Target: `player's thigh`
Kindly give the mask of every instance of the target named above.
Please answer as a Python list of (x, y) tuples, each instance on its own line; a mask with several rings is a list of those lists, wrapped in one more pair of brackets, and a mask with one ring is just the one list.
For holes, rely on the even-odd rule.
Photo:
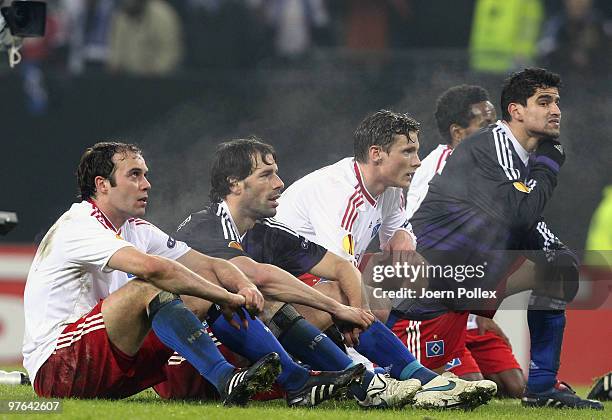
[(131, 355), (136, 354), (148, 332), (151, 326), (147, 313), (148, 303), (161, 291), (148, 283), (139, 279), (133, 279), (116, 291), (110, 294), (104, 301), (101, 308), (108, 337), (112, 344), (126, 354)]
[[(329, 313), (307, 306), (295, 304), (294, 307), (306, 320), (321, 330), (325, 330), (333, 325), (333, 321)], [(338, 282), (326, 281), (322, 281), (317, 283), (313, 286), (316, 290), (327, 296), (331, 297), (333, 299), (342, 303), (346, 303), (346, 300), (337, 283)]]

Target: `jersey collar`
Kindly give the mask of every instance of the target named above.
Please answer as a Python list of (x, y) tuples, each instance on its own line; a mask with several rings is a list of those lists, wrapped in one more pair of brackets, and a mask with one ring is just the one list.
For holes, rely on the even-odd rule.
[(121, 229), (117, 229), (110, 220), (101, 210), (92, 199), (85, 200), (91, 205), (93, 209), (90, 215), (94, 217), (103, 225), (117, 234), (121, 234)]
[(509, 138), (513, 145), (515, 150), (520, 158), (524, 165), (527, 166), (529, 159), (529, 154), (518, 141), (512, 133), (506, 123), (499, 119), (496, 123), (497, 126), (501, 128), (505, 135)]
[(368, 201), (371, 206), (376, 206), (377, 201), (367, 190), (364, 184), (363, 180), (363, 176), (361, 172), (360, 168), (357, 162), (353, 159), (353, 170), (355, 175), (357, 179), (359, 189), (363, 197)]
[(240, 235), (237, 226), (234, 221), (232, 216), (229, 207), (225, 201), (224, 200), (219, 203), (219, 207), (224, 210), (231, 224), (231, 226), (234, 231), (235, 236), (240, 239), (240, 243), (243, 239), (246, 234)]

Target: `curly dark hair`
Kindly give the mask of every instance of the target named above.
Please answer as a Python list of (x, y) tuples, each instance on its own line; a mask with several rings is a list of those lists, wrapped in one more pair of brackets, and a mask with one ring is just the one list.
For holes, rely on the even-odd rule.
[(231, 179), (239, 181), (248, 177), (253, 171), (255, 167), (257, 156), (261, 156), (264, 163), (271, 164), (265, 160), (267, 155), (271, 155), (275, 161), (277, 161), (275, 149), (270, 145), (265, 143), (255, 136), (250, 136), (245, 139), (236, 139), (219, 144), (216, 150), (211, 167), (210, 174), (211, 181), (210, 200), (214, 203), (220, 202), (230, 193)]
[(472, 118), (474, 118), (471, 107), (475, 104), (489, 100), (488, 92), (480, 86), (463, 84), (449, 88), (437, 99), (436, 106), (435, 117), (440, 135), (450, 144), (452, 140), (449, 129), (452, 124), (457, 124), (464, 128), (468, 127)]
[(358, 162), (367, 163), (369, 154), (369, 148), (374, 145), (381, 146), (387, 153), (395, 141), (394, 135), (405, 135), (409, 138), (409, 132), (420, 130), (420, 123), (407, 114), (396, 113), (388, 110), (379, 110), (365, 118), (359, 125), (354, 133), (354, 154), (355, 158)]
[(116, 182), (114, 176), (116, 168), (112, 159), (115, 154), (123, 154), (124, 156), (130, 153), (142, 155), (141, 149), (137, 145), (118, 142), (107, 141), (109, 142), (99, 142), (91, 147), (87, 148), (81, 157), (76, 173), (79, 192), (78, 197), (82, 200), (87, 200), (95, 196), (96, 191), (95, 180), (96, 176), (101, 176), (109, 180), (112, 187), (116, 186)]
[(507, 110), (510, 103), (518, 103), (526, 107), (528, 98), (534, 95), (538, 88), (562, 88), (561, 77), (557, 74), (541, 68), (527, 68), (520, 72), (513, 73), (510, 77), (506, 79), (503, 85), (501, 96), (501, 102), (502, 118), (506, 121), (511, 121), (512, 118)]

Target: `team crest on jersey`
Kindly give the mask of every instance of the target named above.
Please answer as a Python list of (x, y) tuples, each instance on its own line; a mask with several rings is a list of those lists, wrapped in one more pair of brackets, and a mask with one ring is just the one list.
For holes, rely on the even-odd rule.
[(354, 256), (354, 240), (352, 234), (347, 234), (343, 239), (343, 248), (349, 255)]
[(170, 236), (169, 235), (167, 242), (167, 247), (170, 248), (174, 248), (176, 244), (176, 240)]
[(244, 251), (240, 243), (239, 243), (235, 241), (232, 241), (228, 243), (228, 247), (240, 250), (240, 251)]
[(530, 188), (522, 182), (517, 182), (519, 181), (515, 182), (514, 181), (513, 185), (517, 190), (522, 192), (525, 193), (529, 193), (531, 192), (531, 188)]
[(430, 358), (431, 357), (436, 357), (443, 356), (444, 354), (444, 340), (438, 340), (434, 341), (430, 341), (426, 342), (426, 357)]

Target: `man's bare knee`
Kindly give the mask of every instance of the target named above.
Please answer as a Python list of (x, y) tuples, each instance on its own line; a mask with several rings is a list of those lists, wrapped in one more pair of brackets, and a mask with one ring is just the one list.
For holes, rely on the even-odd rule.
[(211, 302), (203, 299), (192, 296), (182, 295), (181, 298), (187, 308), (193, 312), (200, 321), (204, 321), (212, 304)]
[(140, 279), (132, 279), (122, 287), (108, 296), (104, 301), (101, 308), (108, 337), (113, 344), (126, 354), (133, 355), (137, 352), (151, 326), (148, 314), (149, 303), (161, 292), (158, 288)]
[(327, 281), (323, 282), (319, 282), (313, 287), (318, 291), (325, 295), (330, 297), (335, 300), (343, 304), (347, 304), (347, 300), (339, 285), (337, 281)]

